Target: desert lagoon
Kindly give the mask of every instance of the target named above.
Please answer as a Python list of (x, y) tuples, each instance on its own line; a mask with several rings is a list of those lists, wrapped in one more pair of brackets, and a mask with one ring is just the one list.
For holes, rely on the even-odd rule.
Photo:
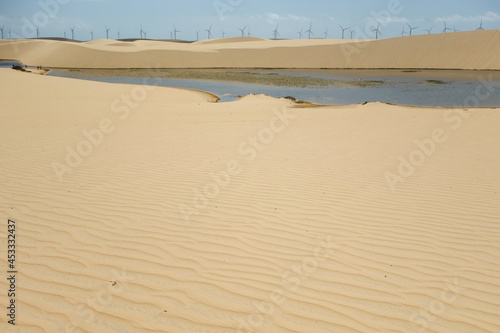
[(320, 69), (316, 70), (300, 69), (101, 69), (76, 69), (62, 70), (52, 70), (48, 75), (113, 83), (140, 84), (152, 84), (170, 87), (184, 88), (209, 92), (219, 97), (221, 102), (232, 101), (248, 94), (264, 94), (275, 97), (285, 97), (289, 96), (312, 103), (328, 105), (344, 105), (368, 102), (381, 102), (402, 105), (434, 107), (450, 107), (467, 106), (496, 107), (500, 106), (500, 96), (492, 95), (484, 99), (479, 99), (479, 105), (469, 105), (467, 98), (476, 95), (478, 89), (485, 90), (492, 86), (496, 87), (500, 86), (500, 71), (433, 70), (346, 70)]

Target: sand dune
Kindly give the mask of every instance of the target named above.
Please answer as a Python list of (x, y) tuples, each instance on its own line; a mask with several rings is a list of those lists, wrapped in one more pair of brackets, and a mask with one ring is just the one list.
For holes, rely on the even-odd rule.
[[(11, 327), (2, 316), (1, 332), (447, 332), (497, 332), (500, 328), (498, 313), (500, 305), (500, 210), (499, 109), (456, 110), (391, 106), (379, 103), (338, 107), (294, 108), (291, 101), (251, 95), (232, 103), (210, 103), (211, 96), (191, 91), (100, 83), (42, 76), (1, 69), (0, 74), (0, 185), (0, 220), (14, 219), (17, 223), (18, 245), (17, 326)], [(398, 156), (411, 157), (419, 148), (415, 140), (429, 143), (436, 128), (442, 128), (441, 139), (419, 165), (391, 190), (385, 178), (387, 172), (398, 174)], [(22, 50), (33, 49), (32, 57), (42, 57), (35, 49), (59, 47), (76, 52), (62, 43), (20, 42)], [(70, 150), (82, 151), (81, 161), (73, 155), (66, 161)], [(67, 166), (63, 173), (58, 176), (53, 166)], [(0, 279), (0, 290), (7, 291), (7, 279)], [(0, 229), (1, 240), (6, 240), (6, 225)], [(1, 292), (1, 304), (8, 304), (6, 292)], [(5, 273), (6, 256), (2, 254), (0, 262)]]
[(0, 58), (16, 59), (32, 66), (79, 68), (204, 68), (223, 67), (250, 68), (415, 68), (442, 69), (485, 69), (500, 70), (500, 30), (495, 30), (426, 35), (376, 40), (341, 40), (319, 39), (285, 40), (268, 40), (257, 38), (236, 38), (220, 39), (190, 43), (183, 43), (148, 41), (122, 42), (103, 40), (81, 43), (40, 40), (17, 40), (0, 43)]
[(267, 41), (267, 39), (255, 37), (233, 37), (231, 38), (211, 39), (206, 40), (202, 40), (194, 42), (194, 44), (211, 44), (230, 43), (237, 43), (252, 42)]

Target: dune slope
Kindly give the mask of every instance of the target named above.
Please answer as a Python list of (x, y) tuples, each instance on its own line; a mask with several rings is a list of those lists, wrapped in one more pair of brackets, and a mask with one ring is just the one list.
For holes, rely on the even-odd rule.
[[(290, 101), (250, 95), (235, 103), (210, 103), (210, 96), (190, 91), (89, 82), (29, 74), (0, 69), (0, 158), (1, 268), (6, 272), (6, 222), (9, 217), (17, 222), (18, 279), (17, 324), (14, 328), (1, 319), (1, 332), (422, 332), (495, 332), (499, 330), (500, 282), (500, 158), (498, 151), (500, 114), (498, 109), (428, 109), (392, 106), (376, 103), (341, 107), (293, 108)], [(402, 166), (398, 156), (423, 160), (412, 167)], [(402, 178), (391, 189), (386, 177), (389, 172)], [(7, 292), (1, 292), (0, 304), (8, 304)], [(0, 279), (0, 290), (7, 291), (7, 279)]]
[(255, 38), (232, 38), (191, 43), (179, 43), (151, 41), (120, 42), (108, 40), (101, 40), (83, 43), (41, 40), (23, 40), (3, 41), (0, 45), (0, 58), (9, 59), (16, 59), (33, 66), (76, 68), (210, 68), (218, 67), (231, 68), (401, 68), (454, 69), (483, 69), (500, 70), (500, 30), (495, 30), (477, 31), (414, 36), (376, 40), (345, 40), (313, 39), (291, 40), (267, 40)]

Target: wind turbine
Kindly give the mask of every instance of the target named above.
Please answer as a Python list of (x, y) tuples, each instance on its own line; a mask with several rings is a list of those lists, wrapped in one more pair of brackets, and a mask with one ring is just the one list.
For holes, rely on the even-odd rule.
[(378, 35), (380, 34), (381, 36), (381, 33), (379, 29), (380, 27), (380, 23), (379, 23), (376, 29), (371, 30), (376, 33), (376, 39), (378, 39)]
[(476, 31), (484, 30), (483, 26), (482, 28), (483, 24), (483, 20), (482, 19), (479, 27), (479, 28), (476, 29)]
[(143, 28), (141, 23), (140, 30), (140, 39), (143, 39)]
[(72, 40), (74, 40), (74, 32), (75, 26), (74, 26), (70, 28), (72, 35)]
[(1, 34), (2, 39), (4, 39), (4, 30), (5, 26), (3, 26), (0, 28)]
[(325, 39), (327, 39), (329, 35), (328, 34), (328, 27), (327, 27), (324, 33)]
[(224, 39), (226, 34), (223, 29), (222, 31), (222, 38)]
[(111, 28), (107, 28), (106, 26), (106, 39), (109, 39), (109, 33), (108, 35), (109, 31), (110, 29), (111, 31)]
[(196, 31), (197, 39), (198, 42), (199, 40), (199, 35), (200, 31)]
[(37, 40), (39, 37), (39, 28), (37, 25), (36, 30)]
[(276, 40), (279, 35), (280, 37), (279, 31), (278, 33), (278, 29), (279, 25), (277, 25), (275, 30), (273, 30), (273, 36), (275, 40)]
[(212, 37), (211, 28), (212, 30), (212, 26), (211, 24), (210, 28), (205, 30), (207, 32), (208, 38), (209, 39), (213, 38)]
[(246, 26), (242, 29), (237, 29), (240, 30), (242, 34), (241, 37), (244, 37), (244, 32), (247, 26)]
[[(173, 40), (173, 31), (170, 31), (170, 34), (171, 38), (169, 39)], [(142, 34), (141, 37), (142, 39)]]
[(64, 31), (64, 37), (66, 40), (66, 31)]
[(93, 29), (91, 32), (91, 40), (95, 40), (94, 39)]
[(402, 27), (402, 31), (401, 35), (403, 38), (406, 33), (406, 31), (404, 29), (404, 24)]
[(411, 27), (410, 24), (407, 24), (410, 30), (409, 32), (409, 36), (412, 36), (412, 31), (418, 28), (419, 27)]
[[(177, 30), (175, 24), (174, 26), (174, 31), (173, 29), (174, 39), (177, 40), (177, 32), (182, 32)], [(144, 33), (146, 33), (145, 31)]]
[(353, 35), (355, 31), (356, 30), (349, 30), (350, 32), (350, 38), (353, 39)]
[(446, 33), (447, 31), (451, 31), (452, 29), (447, 27), (445, 20), (444, 22), (444, 28), (442, 32), (442, 33)]
[(310, 40), (312, 34), (314, 37), (314, 34), (311, 29), (312, 29), (312, 24), (311, 22), (310, 27), (306, 32), (308, 33), (308, 37)]
[(248, 29), (247, 37), (249, 37), (253, 36), (250, 31), (250, 29)]
[(143, 31), (144, 37), (144, 39), (147, 39), (147, 31)]
[(461, 30), (458, 30), (454, 27), (456, 26), (453, 26), (453, 32), (458, 32)]
[(303, 32), (303, 28), (302, 27), (301, 31), (298, 32), (299, 38), (300, 39), (302, 39)]
[(9, 30), (9, 39), (12, 39), (11, 32), (11, 30)]
[(351, 27), (344, 28), (340, 25), (338, 26), (341, 28), (342, 32), (342, 39), (344, 39), (344, 32), (350, 28)]
[(432, 26), (430, 29), (423, 29), (429, 33), (427, 34), (431, 34), (431, 32), (433, 28)]

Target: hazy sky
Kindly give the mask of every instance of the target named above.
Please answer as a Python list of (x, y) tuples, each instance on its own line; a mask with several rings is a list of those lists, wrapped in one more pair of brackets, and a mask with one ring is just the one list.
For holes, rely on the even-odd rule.
[[(207, 29), (212, 25), (213, 38), (222, 38), (222, 30), (226, 33), (225, 37), (241, 36), (240, 29), (246, 26), (245, 35), (249, 32), (256, 37), (272, 38), (274, 29), (279, 25), (280, 38), (299, 38), (298, 32), (303, 29), (303, 39), (308, 37), (307, 32), (311, 23), (314, 36), (323, 38), (328, 27), (328, 38), (341, 38), (340, 24), (351, 29), (355, 38), (374, 38), (373, 29), (380, 23), (381, 38), (400, 37), (403, 25), (408, 32), (407, 23), (418, 27), (412, 34), (427, 34), (425, 30), (433, 27), (432, 34), (443, 31), (445, 20), (449, 29), (466, 30), (474, 30), (479, 27), (481, 19), (485, 29), (500, 29), (500, 0), (354, 0), (350, 1), (328, 0), (140, 0), (0, 0), (0, 28), (4, 26), (4, 38), (8, 38), (10, 30), (12, 38), (36, 37), (35, 26), (39, 26), (40, 37), (63, 37), (66, 30), (67, 37), (71, 38), (70, 27), (75, 26), (75, 39), (89, 40), (93, 29), (95, 39), (106, 38), (105, 27), (111, 28), (109, 38), (116, 38), (119, 31), (121, 38), (139, 38), (141, 23), (147, 34), (147, 38), (162, 39), (169, 38), (175, 24), (178, 31), (177, 39), (196, 40), (198, 30), (200, 39), (207, 39)], [(346, 30), (346, 38), (352, 34)]]

